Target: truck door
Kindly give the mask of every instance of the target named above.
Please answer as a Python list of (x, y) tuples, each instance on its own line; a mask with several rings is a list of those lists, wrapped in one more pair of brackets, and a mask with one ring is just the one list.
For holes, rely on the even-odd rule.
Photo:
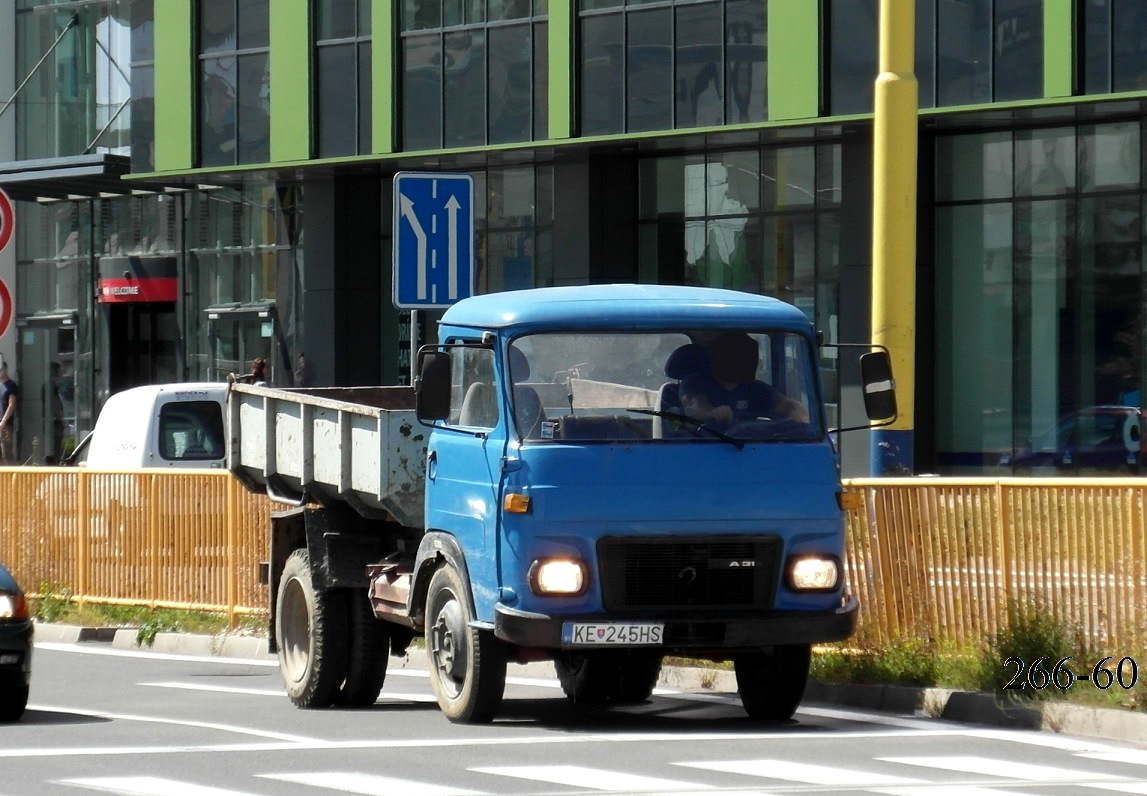
[(451, 413), (446, 425), (450, 429), (435, 432), (429, 445), (426, 477), (427, 529), (448, 532), (456, 537), (464, 552), (479, 620), (492, 621), (497, 588), (496, 546), (502, 459), (505, 447), (505, 427), (492, 349), (476, 346), (453, 347)]

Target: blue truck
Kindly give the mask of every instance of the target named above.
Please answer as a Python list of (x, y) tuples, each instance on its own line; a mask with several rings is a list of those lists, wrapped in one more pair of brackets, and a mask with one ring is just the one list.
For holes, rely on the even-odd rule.
[[(228, 398), (228, 468), (250, 488), (292, 505), (273, 514), (266, 566), (272, 642), (289, 696), (300, 708), (372, 704), (383, 687), (388, 656), (401, 656), (415, 637), (424, 637), (434, 695), (449, 720), (470, 723), (492, 721), (501, 706), (508, 664), (551, 659), (566, 696), (577, 702), (624, 705), (649, 699), (666, 655), (732, 662), (744, 710), (755, 720), (784, 720), (795, 712), (806, 686), (812, 644), (844, 640), (854, 632), (859, 607), (845, 580), (844, 498), (818, 370), (818, 337), (803, 312), (779, 300), (727, 290), (649, 285), (603, 285), (536, 289), (471, 297), (452, 306), (440, 319), (437, 342), (420, 349), (415, 387), (292, 389), (234, 384)], [(865, 408), (874, 421), (896, 413), (887, 353), (875, 350), (860, 357)], [(725, 344), (737, 339), (741, 387), (730, 387)], [(741, 397), (726, 411), (712, 407), (714, 379)]]

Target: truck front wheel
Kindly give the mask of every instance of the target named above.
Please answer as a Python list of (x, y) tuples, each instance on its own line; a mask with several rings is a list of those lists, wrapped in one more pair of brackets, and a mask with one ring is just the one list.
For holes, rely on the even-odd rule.
[(507, 660), (505, 645), (494, 636), (492, 631), (476, 629), (470, 626), (474, 619), (468, 592), (460, 576), (453, 567), (444, 564), (434, 572), (429, 585), (426, 608), (426, 642), (430, 660), (430, 682), (438, 703), (446, 717), (454, 722), (475, 724), (490, 722), (499, 709), (504, 693)]
[(811, 645), (777, 645), (771, 653), (757, 652), (740, 654), (733, 658), (735, 675), (743, 707), (751, 718), (763, 721), (781, 721), (791, 719), (803, 697), (808, 678), (811, 655)]
[(348, 603), (343, 593), (336, 591), (323, 592), (315, 590), (306, 549), (294, 550), (286, 561), (280, 581), (276, 606), (276, 630), (280, 671), (289, 697), (296, 706), (303, 708), (321, 708), (331, 706), (336, 700), (347, 673)]

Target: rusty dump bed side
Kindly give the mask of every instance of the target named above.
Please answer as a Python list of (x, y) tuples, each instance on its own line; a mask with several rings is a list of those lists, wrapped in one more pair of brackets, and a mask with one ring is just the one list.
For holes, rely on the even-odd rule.
[(279, 388), (256, 385), (233, 384), (228, 394), (228, 428), (227, 467), (251, 490), (290, 502), (313, 501), (323, 504), (348, 503), (364, 516), (392, 519), (405, 526), (422, 528), (424, 512), (423, 497), (428, 430), (416, 421), (414, 389), (400, 386), (338, 388)]

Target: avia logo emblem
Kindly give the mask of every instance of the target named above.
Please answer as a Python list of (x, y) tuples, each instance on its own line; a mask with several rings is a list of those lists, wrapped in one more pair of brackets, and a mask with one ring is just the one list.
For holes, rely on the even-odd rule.
[(685, 583), (686, 586), (691, 585), (696, 581), (698, 574), (696, 569), (691, 566), (687, 566), (678, 573), (677, 578)]
[(754, 568), (756, 563), (754, 560), (733, 560), (728, 563), (728, 568)]

